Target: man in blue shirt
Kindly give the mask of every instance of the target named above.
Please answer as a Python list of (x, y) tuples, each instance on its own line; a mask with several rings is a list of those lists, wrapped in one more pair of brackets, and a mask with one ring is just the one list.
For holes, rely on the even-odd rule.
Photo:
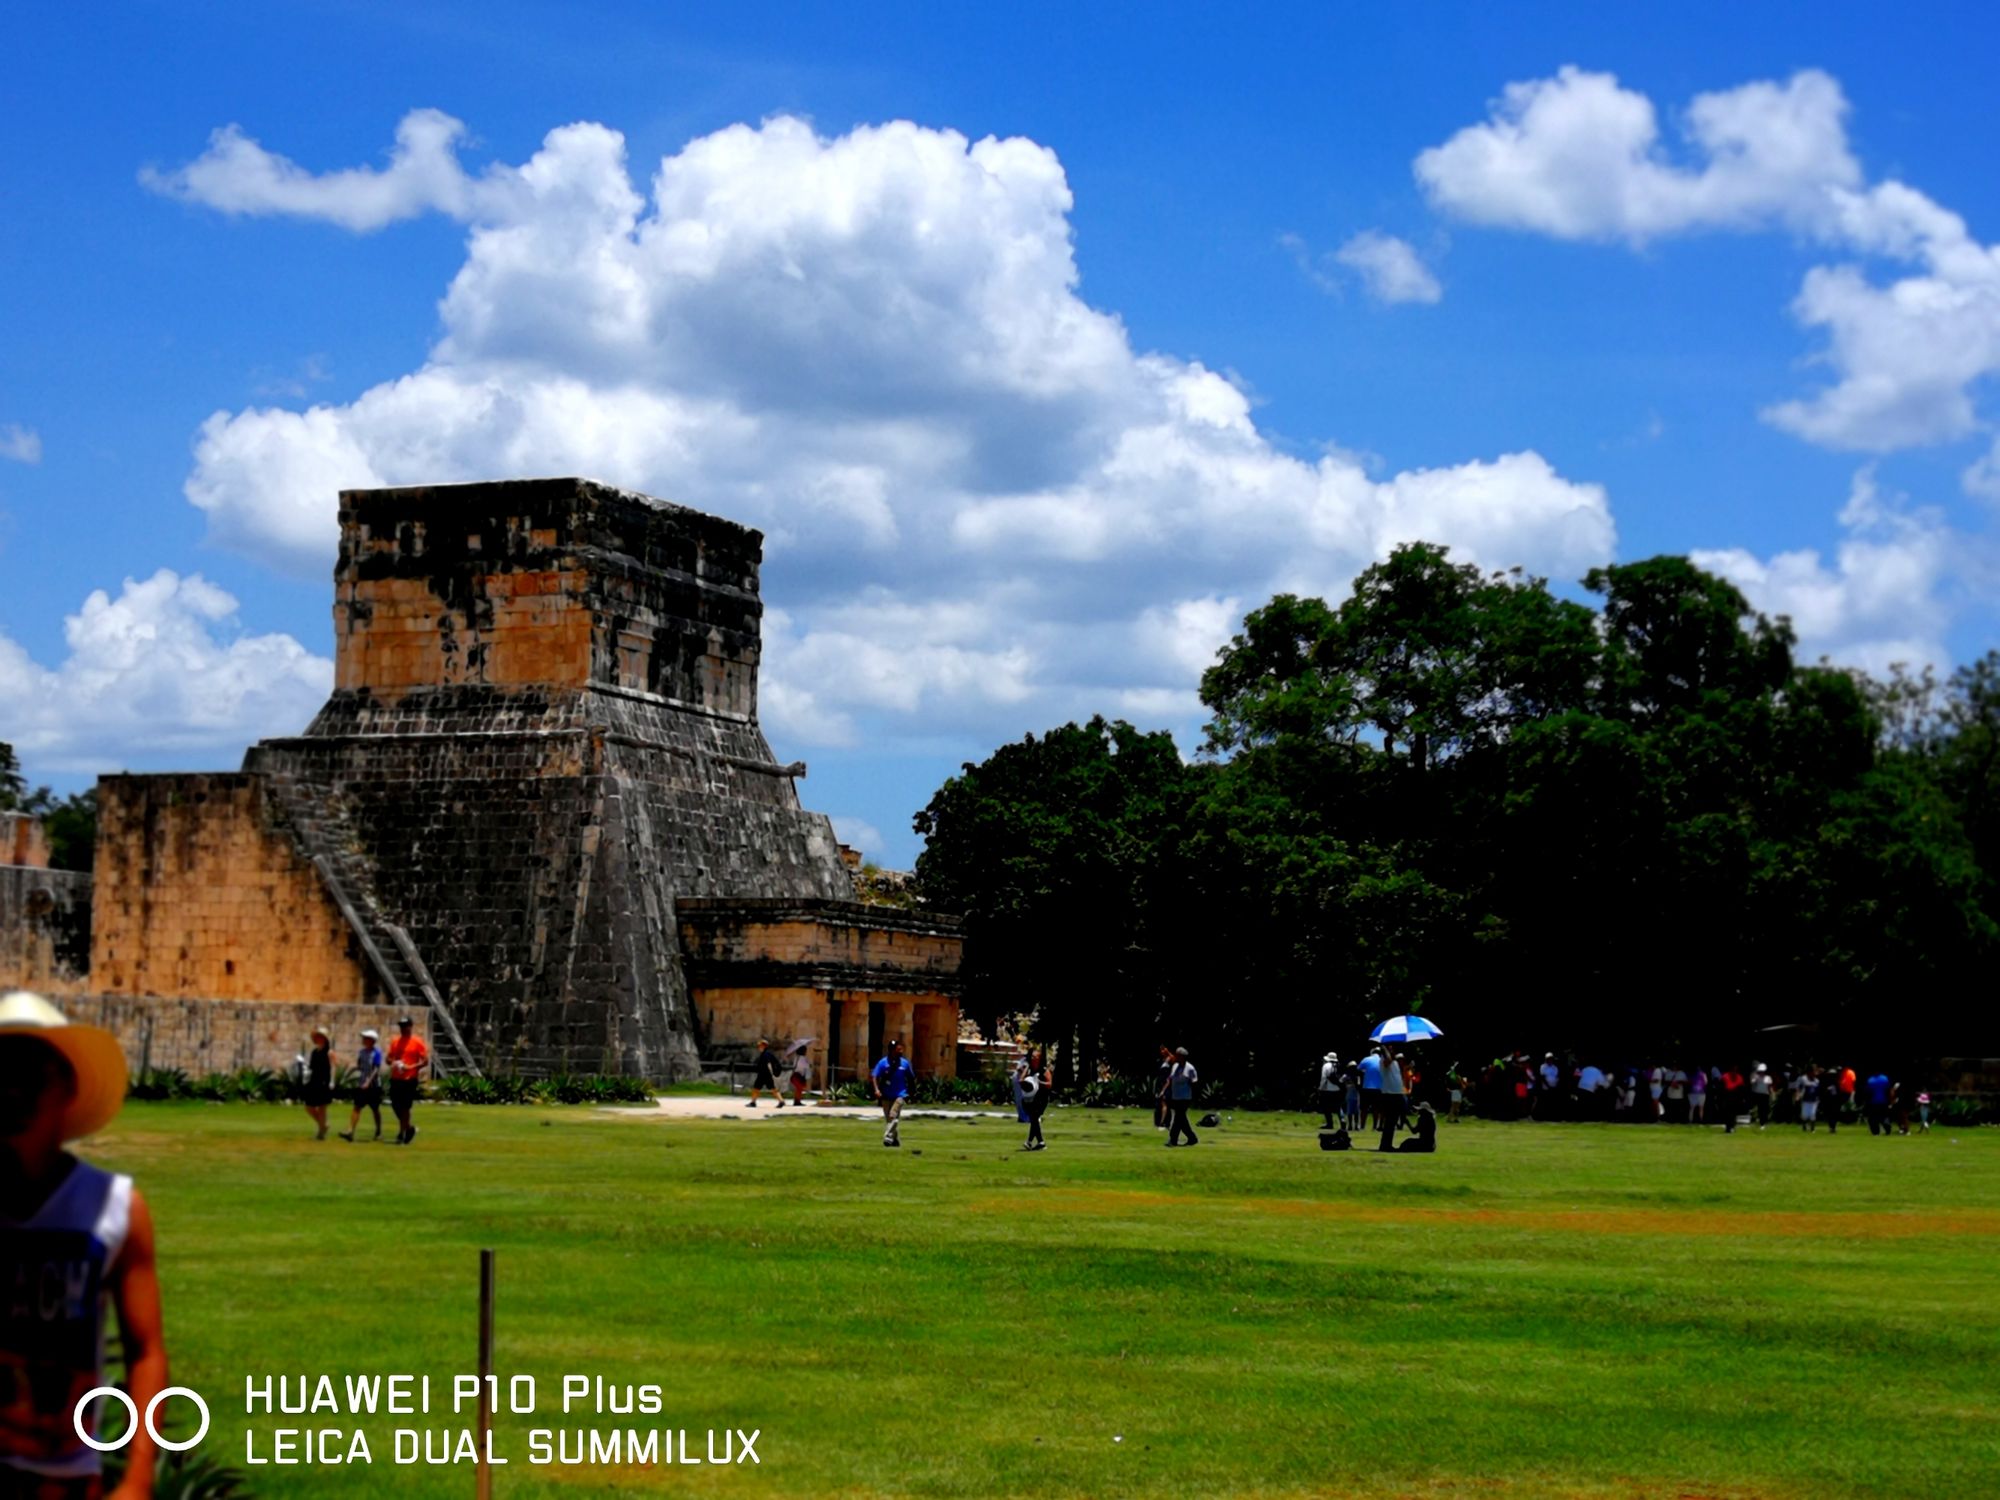
[(904, 1056), (900, 1038), (889, 1041), (887, 1054), (877, 1062), (871, 1074), (871, 1091), (883, 1111), (885, 1126), (883, 1141), (885, 1147), (900, 1147), (899, 1123), (903, 1106), (910, 1093), (913, 1077), (911, 1065)]
[(1360, 1062), (1361, 1082), (1361, 1094), (1360, 1117), (1356, 1129), (1366, 1128), (1370, 1120), (1379, 1120), (1381, 1114), (1382, 1084), (1380, 1057), (1373, 1051), (1364, 1052)]
[(1878, 1072), (1866, 1080), (1864, 1085), (1866, 1118), (1871, 1135), (1891, 1135), (1888, 1116), (1893, 1097), (1893, 1083), (1884, 1070)]

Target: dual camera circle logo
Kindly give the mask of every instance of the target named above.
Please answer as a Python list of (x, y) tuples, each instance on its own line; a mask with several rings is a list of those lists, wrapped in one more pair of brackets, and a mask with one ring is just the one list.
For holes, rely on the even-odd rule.
[[(101, 1385), (85, 1393), (78, 1401), (73, 1416), (73, 1426), (79, 1439), (89, 1447), (100, 1452), (117, 1451), (129, 1444), (141, 1424), (141, 1415), (133, 1398), (117, 1386)], [(205, 1438), (210, 1426), (210, 1412), (204, 1399), (193, 1389), (183, 1386), (171, 1386), (160, 1390), (146, 1405), (143, 1416), (144, 1429), (160, 1449), (179, 1452), (193, 1448)], [(175, 1395), (186, 1396), (200, 1410), (200, 1426), (192, 1438), (177, 1442), (165, 1438), (156, 1425), (156, 1412), (163, 1402)], [(126, 1428), (116, 1439), (101, 1442), (85, 1429), (85, 1412), (100, 1397), (108, 1397), (123, 1405), (127, 1416)]]

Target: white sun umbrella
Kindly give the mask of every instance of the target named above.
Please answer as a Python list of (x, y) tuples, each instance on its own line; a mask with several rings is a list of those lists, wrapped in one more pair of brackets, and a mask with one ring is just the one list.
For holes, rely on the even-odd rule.
[(1391, 1018), (1379, 1024), (1370, 1034), (1370, 1039), (1378, 1042), (1401, 1043), (1422, 1041), (1442, 1037), (1442, 1029), (1420, 1016), (1405, 1015)]

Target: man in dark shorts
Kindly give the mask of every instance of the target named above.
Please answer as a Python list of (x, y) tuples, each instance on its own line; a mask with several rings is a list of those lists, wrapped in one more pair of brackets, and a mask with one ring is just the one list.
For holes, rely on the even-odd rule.
[(779, 1108), (784, 1108), (784, 1101), (777, 1083), (778, 1061), (777, 1055), (771, 1050), (768, 1039), (760, 1038), (753, 1064), (753, 1074), (748, 1107), (756, 1109), (760, 1092), (769, 1091), (776, 1100)]
[(885, 1056), (877, 1062), (870, 1075), (871, 1092), (882, 1110), (885, 1125), (883, 1143), (884, 1147), (900, 1147), (900, 1116), (913, 1086), (913, 1069), (904, 1055), (901, 1039), (891, 1039)]
[(355, 1140), (362, 1111), (367, 1108), (372, 1114), (374, 1126), (373, 1141), (381, 1140), (381, 1108), (383, 1097), (381, 1074), (384, 1062), (378, 1031), (370, 1027), (361, 1033), (361, 1045), (356, 1056), (356, 1076), (352, 1098), (352, 1116), (349, 1130), (340, 1134), (343, 1140), (350, 1142)]
[(1168, 1089), (1170, 1116), (1168, 1148), (1182, 1145), (1181, 1137), (1185, 1135), (1188, 1147), (1200, 1144), (1187, 1118), (1200, 1079), (1185, 1047), (1174, 1049), (1175, 1061), (1169, 1074)]
[(412, 1116), (423, 1074), (431, 1059), (427, 1044), (413, 1033), (413, 1018), (406, 1016), (398, 1021), (399, 1036), (389, 1045), (388, 1054), (390, 1104), (399, 1124), (397, 1145), (411, 1144), (418, 1134)]

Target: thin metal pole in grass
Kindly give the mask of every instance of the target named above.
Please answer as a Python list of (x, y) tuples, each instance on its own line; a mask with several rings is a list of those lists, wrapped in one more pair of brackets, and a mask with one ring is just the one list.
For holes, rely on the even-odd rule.
[(476, 1478), (476, 1500), (491, 1500), (492, 1482), (490, 1451), (493, 1416), (493, 1360), (496, 1251), (487, 1248), (480, 1251), (480, 1271), (478, 1337), (478, 1372), (480, 1392), (477, 1421), (478, 1435)]

